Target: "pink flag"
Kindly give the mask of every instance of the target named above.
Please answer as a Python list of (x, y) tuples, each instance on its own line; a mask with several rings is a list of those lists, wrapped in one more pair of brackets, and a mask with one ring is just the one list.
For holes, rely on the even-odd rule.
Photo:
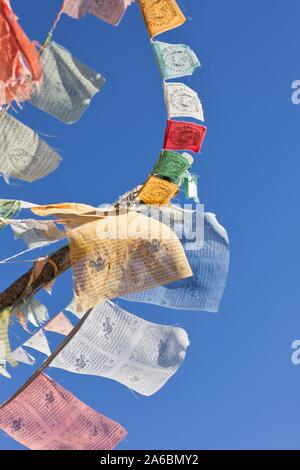
[(78, 19), (85, 15), (85, 14), (89, 13), (113, 25), (118, 25), (120, 22), (128, 6), (132, 4), (134, 0), (65, 0), (63, 7), (63, 12), (74, 18)]
[(67, 336), (73, 329), (73, 325), (63, 312), (61, 312), (57, 315), (49, 322), (44, 326), (44, 330), (45, 330), (53, 332)]
[(114, 421), (96, 412), (59, 385), (45, 374), (39, 374), (19, 393), (10, 401), (0, 409), (0, 428), (17, 441), (32, 450), (112, 450), (126, 437), (127, 433), (123, 427)]

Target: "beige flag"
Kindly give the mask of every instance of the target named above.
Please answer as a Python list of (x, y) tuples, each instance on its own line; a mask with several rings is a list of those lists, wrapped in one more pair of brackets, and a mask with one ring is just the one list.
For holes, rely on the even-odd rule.
[(57, 315), (49, 322), (44, 326), (44, 330), (53, 332), (67, 336), (73, 329), (73, 325), (63, 312), (61, 312)]
[(86, 311), (106, 298), (111, 299), (131, 292), (135, 292), (159, 285), (167, 284), (193, 275), (181, 244), (175, 233), (168, 227), (155, 220), (133, 211), (92, 221), (71, 229), (66, 225), (70, 248), (70, 257), (73, 270), (75, 301), (75, 307), (78, 312)]

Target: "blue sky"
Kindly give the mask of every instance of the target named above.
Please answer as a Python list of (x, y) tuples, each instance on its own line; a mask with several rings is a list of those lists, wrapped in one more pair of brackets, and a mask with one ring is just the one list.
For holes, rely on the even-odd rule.
[[(207, 119), (208, 133), (201, 155), (195, 159), (194, 171), (200, 175), (200, 196), (207, 210), (214, 212), (227, 229), (231, 240), (231, 266), (228, 284), (219, 314), (169, 310), (147, 305), (125, 304), (128, 310), (154, 322), (180, 325), (188, 331), (191, 343), (184, 365), (165, 387), (152, 397), (133, 396), (129, 390), (114, 381), (74, 375), (53, 368), (48, 374), (89, 405), (124, 425), (130, 433), (119, 449), (299, 449), (298, 422), (300, 418), (299, 404), (300, 368), (291, 364), (291, 342), (300, 338), (299, 303), (300, 299), (299, 278), (298, 202), (300, 194), (299, 177), (299, 135), (300, 107), (291, 103), (291, 83), (300, 78), (298, 50), (300, 5), (298, 1), (256, 0), (249, 2), (237, 0), (180, 0), (179, 4), (190, 19), (184, 26), (158, 37), (165, 42), (180, 42), (190, 45), (200, 57), (202, 68), (186, 83), (199, 92)], [(135, 3), (128, 11), (120, 27), (114, 28), (92, 17), (77, 21), (64, 16), (53, 38), (106, 77), (107, 83), (78, 124), (68, 127), (27, 104), (17, 118), (47, 136), (47, 141), (59, 150), (64, 159), (59, 169), (47, 178), (32, 184), (18, 182), (10, 187), (0, 181), (1, 197), (27, 200), (39, 203), (75, 201), (96, 205), (114, 200), (121, 194), (143, 180), (151, 169), (161, 148), (166, 119), (160, 78), (141, 16)], [(61, 2), (57, 0), (14, 0), (12, 3), (30, 37), (42, 41)], [(57, 282), (52, 298), (43, 293), (39, 298), (46, 303), (52, 315), (56, 313), (71, 299), (70, 278), (68, 274)], [(21, 385), (32, 371), (28, 366), (20, 366), (11, 381), (0, 379), (0, 398), (1, 402)], [(5, 288), (28, 267), (21, 264), (1, 266), (0, 289)], [(0, 255), (2, 259), (22, 248), (22, 244), (13, 240), (9, 229), (1, 232)], [(0, 431), (0, 449), (19, 449), (23, 448)]]

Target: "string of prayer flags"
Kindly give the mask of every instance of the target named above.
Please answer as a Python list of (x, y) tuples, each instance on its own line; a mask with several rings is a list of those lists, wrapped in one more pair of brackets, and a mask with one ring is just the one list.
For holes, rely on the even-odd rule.
[(0, 428), (17, 441), (32, 450), (112, 450), (126, 437), (127, 432), (121, 425), (93, 410), (45, 374), (39, 374), (31, 380), (18, 392), (0, 408)]
[(10, 104), (14, 100), (19, 103), (29, 98), (34, 86), (38, 86), (42, 78), (42, 72), (38, 54), (33, 43), (31, 43), (18, 22), (15, 14), (11, 8), (9, 0), (0, 0), (0, 43), (1, 47), (0, 62), (0, 107)]
[(66, 336), (72, 331), (74, 327), (70, 321), (63, 312), (61, 312), (52, 319), (44, 326), (44, 330), (53, 332)]
[(194, 159), (188, 154), (182, 154), (172, 151), (167, 150), (163, 150), (160, 155), (160, 157), (153, 170), (153, 174), (169, 178), (172, 183), (178, 184), (183, 176), (190, 167)]
[(189, 150), (195, 153), (200, 152), (202, 145), (206, 135), (207, 129), (206, 127), (190, 122), (168, 120), (165, 134), (164, 145), (164, 149), (173, 150)]
[(115, 25), (119, 24), (128, 6), (130, 6), (135, 0), (65, 0), (63, 7), (63, 12), (76, 19), (78, 19), (87, 14), (91, 14), (101, 19), (110, 24)]
[(39, 331), (32, 336), (25, 342), (24, 342), (22, 346), (34, 349), (49, 357), (51, 355), (51, 351), (46, 337), (42, 329), (39, 330)]
[(171, 44), (158, 41), (154, 41), (152, 45), (162, 77), (164, 80), (187, 76), (191, 76), (200, 65), (200, 63), (196, 55), (189, 46), (181, 44)]
[(29, 182), (34, 181), (44, 177), (55, 170), (61, 161), (61, 157), (42, 140), (38, 136), (35, 132), (11, 116), (6, 112), (0, 119), (0, 172), (8, 183), (9, 177), (14, 177)]
[(189, 342), (187, 333), (182, 328), (158, 325), (144, 320), (126, 311), (109, 301), (105, 301), (94, 308), (76, 333), (50, 364), (50, 367), (60, 368), (75, 373), (99, 376), (109, 378), (117, 381), (137, 392), (147, 396), (152, 395), (162, 388), (165, 384), (175, 373), (183, 362)]
[(67, 230), (69, 241), (71, 266), (73, 271), (73, 279), (76, 308), (77, 312), (85, 312), (105, 299), (110, 299), (170, 282), (190, 276), (192, 272), (181, 244), (176, 235), (170, 228), (160, 222), (133, 211), (123, 214), (119, 214), (92, 221)]
[(105, 81), (101, 74), (95, 72), (72, 56), (70, 52), (55, 42), (50, 41), (43, 50), (41, 55), (41, 59), (43, 70), (43, 81), (40, 87), (31, 97), (31, 103), (42, 110), (68, 124), (77, 122), (89, 105), (92, 98), (102, 87)]
[(142, 187), (138, 194), (138, 198), (146, 204), (151, 205), (164, 205), (168, 204), (173, 197), (177, 194), (179, 188), (176, 184), (154, 176), (150, 176), (146, 182)]
[(168, 114), (168, 118), (175, 117), (187, 117), (196, 119), (204, 122), (204, 116), (202, 106), (199, 98), (197, 93), (185, 84), (181, 83), (170, 82), (170, 83), (164, 82), (164, 90), (165, 100), (167, 108)]
[(28, 353), (28, 352), (24, 350), (22, 346), (20, 346), (15, 350), (11, 353), (11, 354), (15, 361), (19, 363), (23, 363), (29, 365), (34, 365), (35, 363), (35, 358)]
[[(147, 291), (135, 293), (123, 297), (127, 300), (146, 303), (171, 308), (190, 310), (197, 310), (218, 313), (220, 303), (225, 289), (229, 267), (229, 243), (226, 231), (218, 222), (214, 214), (209, 213), (205, 213), (204, 226), (204, 245), (193, 244), (187, 237), (184, 228), (184, 218), (179, 219), (177, 230), (183, 234), (181, 240), (191, 267), (193, 273), (192, 277), (173, 283), (163, 286), (159, 286), (153, 289)], [(178, 208), (169, 207), (160, 209), (165, 212), (181, 211), (184, 216), (184, 211)]]
[(147, 28), (151, 38), (155, 36), (184, 24), (186, 19), (181, 10), (177, 4), (176, 0), (138, 0), (144, 19)]

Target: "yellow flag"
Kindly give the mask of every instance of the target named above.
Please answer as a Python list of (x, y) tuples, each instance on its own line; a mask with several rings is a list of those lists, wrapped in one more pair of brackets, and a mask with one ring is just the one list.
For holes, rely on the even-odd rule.
[(181, 244), (175, 233), (167, 226), (153, 219), (136, 212), (130, 212), (121, 215), (111, 216), (82, 225), (75, 228), (67, 229), (69, 239), (71, 264), (73, 270), (74, 288), (76, 307), (76, 312), (85, 312), (103, 300), (122, 296), (132, 292), (137, 292), (192, 276), (192, 272)]
[(164, 32), (177, 27), (181, 25), (186, 21), (185, 17), (176, 2), (176, 0), (139, 0), (140, 7), (142, 11), (147, 28), (151, 37), (153, 37)]
[(58, 214), (65, 215), (84, 215), (90, 213), (94, 213), (98, 210), (94, 207), (89, 205), (77, 203), (63, 203), (57, 204), (35, 206), (30, 209), (33, 213), (39, 216), (43, 216), (58, 215)]
[(151, 205), (164, 205), (168, 203), (175, 195), (178, 191), (178, 186), (175, 184), (165, 180), (158, 178), (154, 176), (150, 176), (149, 178), (141, 189), (138, 195), (138, 198), (145, 203)]

